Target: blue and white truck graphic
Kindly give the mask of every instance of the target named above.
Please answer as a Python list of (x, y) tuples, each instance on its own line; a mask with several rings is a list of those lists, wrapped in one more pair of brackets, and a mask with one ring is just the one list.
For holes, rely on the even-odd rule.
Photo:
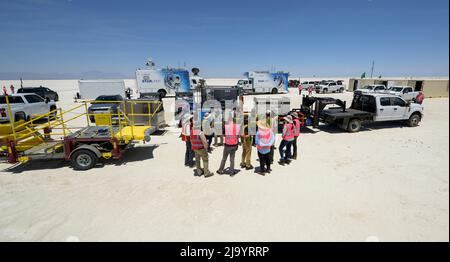
[(272, 73), (268, 71), (251, 71), (244, 74), (245, 78), (238, 81), (237, 86), (247, 93), (270, 93), (274, 94), (279, 93), (288, 93), (288, 81), (289, 73), (285, 72), (278, 72)]

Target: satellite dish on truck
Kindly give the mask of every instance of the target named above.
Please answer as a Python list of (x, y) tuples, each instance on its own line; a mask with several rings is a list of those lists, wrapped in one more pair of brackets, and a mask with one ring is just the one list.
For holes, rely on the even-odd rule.
[(191, 69), (192, 72), (196, 77), (200, 71), (200, 69), (199, 68), (195, 68), (195, 67)]

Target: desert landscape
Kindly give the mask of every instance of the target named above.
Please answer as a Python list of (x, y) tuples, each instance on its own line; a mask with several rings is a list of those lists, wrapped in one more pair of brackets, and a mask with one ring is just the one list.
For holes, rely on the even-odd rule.
[[(262, 176), (251, 170), (242, 170), (234, 177), (216, 174), (209, 178), (195, 176), (193, 169), (183, 166), (185, 145), (179, 137), (180, 131), (173, 118), (174, 98), (164, 98), (167, 126), (165, 135), (153, 137), (151, 142), (131, 148), (120, 161), (104, 161), (96, 168), (86, 171), (75, 171), (65, 162), (60, 160), (32, 161), (21, 165), (0, 164), (0, 241), (323, 241), (449, 241), (449, 98), (430, 98), (424, 100), (425, 116), (418, 127), (413, 128), (397, 123), (373, 124), (358, 133), (348, 133), (335, 127), (322, 125), (317, 129), (304, 129), (299, 141), (300, 156), (288, 166), (273, 165), (273, 173)], [(25, 85), (32, 86), (43, 85), (57, 91), (60, 97), (58, 106), (67, 109), (74, 105), (73, 98), (78, 89), (77, 80), (27, 80)], [(222, 147), (216, 147), (210, 156), (210, 170), (217, 170), (222, 154)], [(299, 107), (301, 99), (296, 89), (291, 89), (289, 94), (278, 94), (290, 98), (292, 107)], [(351, 102), (352, 92), (340, 94), (325, 94)], [(252, 108), (253, 94), (245, 97), (244, 109)], [(0, 84), (20, 86), (19, 81), (1, 80)], [(135, 88), (134, 80), (125, 80), (127, 87)], [(252, 163), (256, 167), (256, 149), (252, 150)], [(235, 160), (240, 162), (241, 147)], [(281, 138), (278, 134), (276, 146)]]

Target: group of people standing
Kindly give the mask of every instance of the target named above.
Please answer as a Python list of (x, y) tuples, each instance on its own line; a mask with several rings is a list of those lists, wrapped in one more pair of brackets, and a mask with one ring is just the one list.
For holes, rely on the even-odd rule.
[[(215, 173), (209, 170), (209, 156), (212, 152), (212, 138), (214, 138), (214, 146), (221, 146), (223, 143), (223, 153), (220, 165), (216, 172), (219, 174), (224, 174), (226, 170), (225, 166), (229, 157), (230, 161), (229, 173), (232, 177), (240, 171), (235, 169), (235, 158), (240, 144), (242, 148), (242, 155), (240, 167), (249, 171), (254, 168), (251, 163), (252, 147), (256, 146), (259, 162), (259, 170), (257, 167), (256, 172), (262, 174), (269, 173), (272, 171), (271, 166), (273, 164), (276, 138), (276, 117), (272, 117), (268, 111), (265, 118), (260, 120), (256, 119), (256, 132), (251, 132), (250, 128), (249, 117), (244, 117), (243, 125), (238, 124), (235, 116), (228, 119), (223, 126), (222, 132), (211, 132), (212, 128), (205, 128), (205, 123), (201, 124), (203, 128), (194, 128), (193, 114), (187, 116), (182, 124), (181, 138), (186, 143), (185, 162), (185, 166), (196, 167), (196, 173), (199, 177), (203, 175), (207, 177), (211, 176)], [(279, 165), (290, 164), (292, 160), (297, 158), (297, 141), (300, 134), (300, 128), (302, 123), (299, 116), (296, 112), (293, 112), (283, 118), (283, 124), (281, 136), (282, 140), (278, 148), (280, 156)], [(202, 121), (209, 123), (216, 123), (211, 115), (206, 115)], [(217, 143), (220, 138), (221, 142)]]

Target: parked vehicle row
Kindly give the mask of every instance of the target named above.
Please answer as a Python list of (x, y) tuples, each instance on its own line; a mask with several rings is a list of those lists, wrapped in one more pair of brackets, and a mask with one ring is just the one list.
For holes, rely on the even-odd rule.
[(389, 88), (385, 88), (387, 87), (383, 85), (368, 85), (354, 91), (354, 93), (360, 95), (366, 93), (383, 93), (388, 94), (395, 95), (402, 98), (407, 101), (414, 101), (417, 97), (419, 95), (420, 91), (414, 91), (413, 87), (409, 86), (393, 86)]
[(332, 80), (324, 80), (320, 81), (306, 81), (301, 84), (302, 89), (304, 90), (308, 90), (312, 88), (316, 93), (334, 93), (339, 92), (341, 93), (345, 91), (345, 86), (343, 82), (343, 80), (336, 80), (338, 81)]

